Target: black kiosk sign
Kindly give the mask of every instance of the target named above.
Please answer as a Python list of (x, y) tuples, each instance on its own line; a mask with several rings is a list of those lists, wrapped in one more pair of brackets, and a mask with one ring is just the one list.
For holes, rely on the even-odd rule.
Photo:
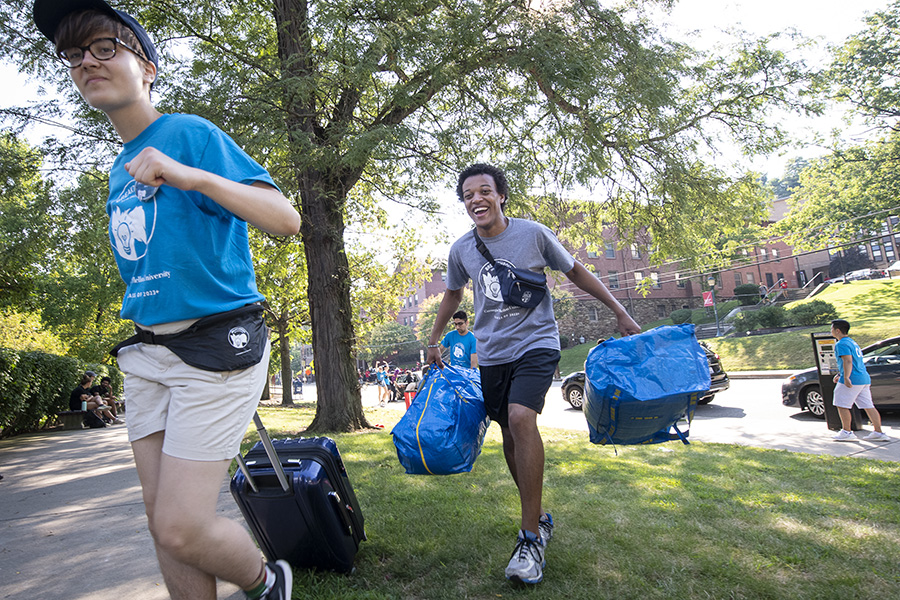
[[(835, 387), (834, 376), (839, 373), (838, 364), (838, 358), (835, 353), (835, 348), (837, 341), (830, 333), (811, 333), (819, 380), (819, 384), (824, 404), (827, 427), (836, 431), (842, 429), (840, 418), (837, 408), (833, 404), (834, 391)], [(851, 430), (861, 430), (861, 413), (855, 405), (851, 411)]]

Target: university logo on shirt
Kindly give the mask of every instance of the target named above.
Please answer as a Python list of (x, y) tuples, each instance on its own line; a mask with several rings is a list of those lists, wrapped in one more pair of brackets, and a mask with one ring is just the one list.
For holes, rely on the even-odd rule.
[[(478, 285), (480, 285), (485, 298), (492, 300), (499, 303), (503, 303), (503, 299), (501, 294), (499, 281), (491, 264), (485, 262), (479, 273), (478, 281)], [(505, 265), (512, 269), (516, 266), (504, 259), (495, 259), (497, 263)]]
[(144, 257), (155, 230), (157, 212), (156, 197), (151, 198), (147, 201), (139, 201), (135, 192), (135, 183), (132, 179), (125, 187), (119, 197), (113, 201), (113, 206), (110, 218), (110, 234), (113, 246), (119, 256), (126, 260), (135, 261)]

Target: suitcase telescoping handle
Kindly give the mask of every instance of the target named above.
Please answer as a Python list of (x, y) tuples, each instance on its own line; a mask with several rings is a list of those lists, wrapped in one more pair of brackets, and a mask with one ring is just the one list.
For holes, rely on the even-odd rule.
[[(255, 412), (253, 419), (262, 444), (271, 463), (283, 491), (287, 492), (290, 487), (283, 468), (265, 428), (257, 412)], [(236, 458), (239, 467), (253, 491), (258, 493), (259, 490), (252, 475), (251, 475), (241, 454), (239, 453)]]

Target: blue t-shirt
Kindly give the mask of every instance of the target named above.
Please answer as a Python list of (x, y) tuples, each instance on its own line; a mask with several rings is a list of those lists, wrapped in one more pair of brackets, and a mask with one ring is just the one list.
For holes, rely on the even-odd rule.
[(136, 138), (125, 144), (110, 172), (110, 193), (106, 209), (110, 219), (109, 234), (119, 271), (127, 287), (120, 316), (146, 326), (206, 316), (264, 300), (257, 288), (248, 239), (247, 223), (211, 199), (197, 192), (186, 192), (163, 184), (152, 199), (143, 203), (135, 196), (135, 181), (123, 167), (146, 147), (153, 147), (179, 162), (245, 184), (264, 182), (275, 187), (267, 171), (244, 152), (232, 139), (210, 122), (194, 115), (166, 114), (157, 119)]
[(468, 331), (465, 335), (461, 335), (458, 331), (454, 330), (447, 333), (440, 344), (450, 349), (450, 365), (460, 367), (471, 368), (471, 355), (476, 353), (476, 339), (472, 332)]
[(863, 360), (863, 356), (860, 348), (856, 342), (847, 336), (838, 341), (835, 347), (835, 353), (838, 358), (839, 381), (840, 385), (845, 383), (844, 365), (841, 357), (849, 355), (852, 359), (852, 367), (849, 377), (851, 385), (863, 385), (871, 383), (871, 379), (866, 370)]

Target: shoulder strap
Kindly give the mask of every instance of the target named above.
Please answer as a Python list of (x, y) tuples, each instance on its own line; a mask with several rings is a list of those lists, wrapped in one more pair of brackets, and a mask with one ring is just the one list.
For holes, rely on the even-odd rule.
[(476, 246), (478, 250), (492, 266), (496, 264), (495, 260), (486, 246), (478, 235), (475, 229), (472, 230)]

